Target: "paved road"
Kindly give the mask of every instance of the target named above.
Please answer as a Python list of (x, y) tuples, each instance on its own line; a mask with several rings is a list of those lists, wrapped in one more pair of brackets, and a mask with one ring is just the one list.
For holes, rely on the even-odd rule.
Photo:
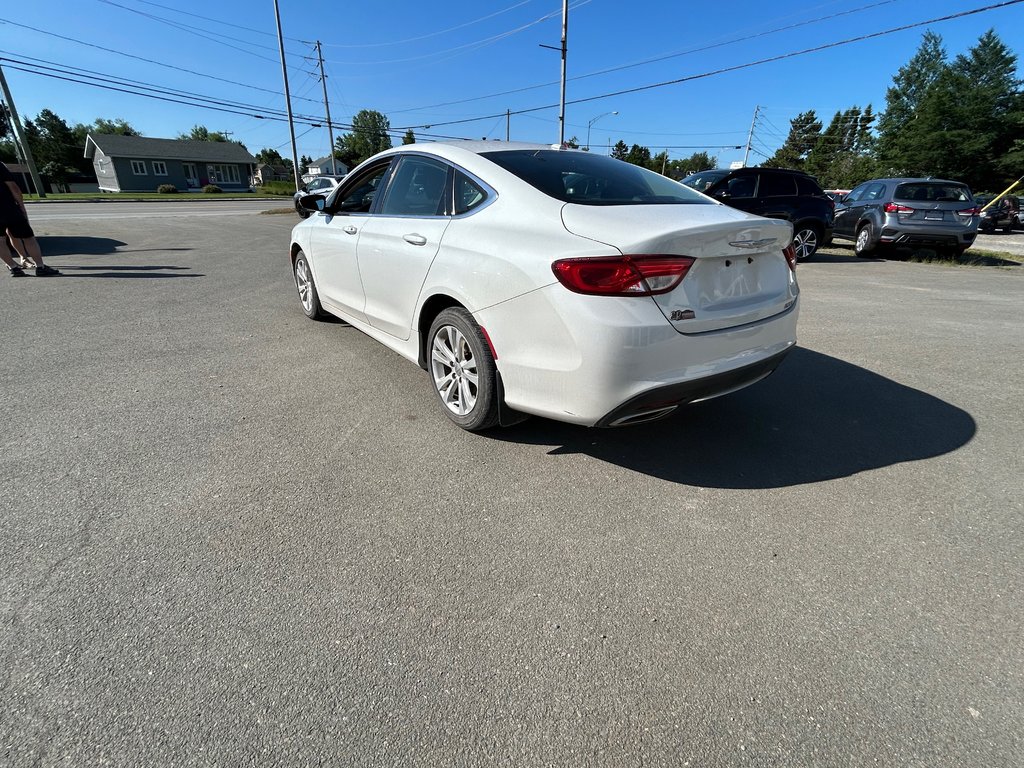
[(801, 349), (759, 386), (691, 408), (676, 420), (620, 431), (594, 431), (536, 420), (483, 437), (461, 433), (440, 414), (423, 373), (346, 325), (309, 323), (299, 311), (284, 261), (289, 215), (223, 218), (36, 221), (60, 278), (0, 279), (0, 387), (0, 754), (4, 765), (686, 766), (1017, 766), (1024, 751), (1024, 601), (1022, 597), (1024, 458), (1020, 450), (1024, 341), (1021, 272), (823, 257), (802, 267)]
[(107, 202), (37, 202), (28, 204), (29, 216), (33, 223), (72, 221), (87, 219), (150, 219), (184, 217), (218, 217), (259, 214), (264, 211), (284, 208), (291, 209), (291, 199), (261, 198), (252, 200), (183, 201)]

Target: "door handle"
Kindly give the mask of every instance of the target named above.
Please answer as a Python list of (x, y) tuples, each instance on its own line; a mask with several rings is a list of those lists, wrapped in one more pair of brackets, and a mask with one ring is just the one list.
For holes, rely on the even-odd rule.
[(343, 228), (343, 231), (347, 234), (354, 235), (358, 231), (356, 227), (352, 225), (348, 225)]
[(414, 233), (403, 235), (403, 239), (407, 242), (413, 245), (420, 246), (424, 246), (427, 242), (427, 238), (421, 235)]

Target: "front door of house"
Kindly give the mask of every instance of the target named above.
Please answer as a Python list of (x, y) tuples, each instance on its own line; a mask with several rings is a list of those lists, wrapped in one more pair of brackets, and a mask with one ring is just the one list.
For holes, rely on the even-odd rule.
[(190, 188), (197, 188), (200, 186), (195, 163), (184, 163), (184, 172), (186, 177), (187, 183)]

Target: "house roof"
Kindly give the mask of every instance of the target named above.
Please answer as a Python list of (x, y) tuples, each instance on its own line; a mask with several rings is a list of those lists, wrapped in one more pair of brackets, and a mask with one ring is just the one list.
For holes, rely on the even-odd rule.
[(94, 148), (98, 147), (105, 155), (112, 157), (130, 157), (183, 160), (189, 161), (256, 164), (256, 159), (244, 147), (234, 142), (219, 142), (166, 139), (110, 134), (89, 135), (86, 140), (85, 157), (90, 158), (94, 156)]
[[(313, 161), (308, 165), (311, 167), (330, 167), (331, 163), (331, 156), (326, 156)], [(334, 160), (336, 168), (342, 168), (347, 170), (347, 166), (341, 161), (337, 159)]]

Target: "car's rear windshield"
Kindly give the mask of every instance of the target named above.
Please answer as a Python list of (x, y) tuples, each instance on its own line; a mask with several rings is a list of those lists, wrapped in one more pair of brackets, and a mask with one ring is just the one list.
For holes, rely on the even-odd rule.
[(690, 175), (683, 179), (681, 183), (703, 193), (730, 173), (726, 170), (706, 170)]
[(962, 184), (935, 182), (909, 182), (897, 185), (893, 199), (902, 200), (932, 202), (963, 202), (973, 200), (969, 188)]
[(605, 156), (576, 151), (542, 149), (484, 152), (483, 156), (553, 198), (568, 203), (603, 206), (616, 205), (670, 204), (713, 204), (712, 202), (679, 183), (657, 173)]

